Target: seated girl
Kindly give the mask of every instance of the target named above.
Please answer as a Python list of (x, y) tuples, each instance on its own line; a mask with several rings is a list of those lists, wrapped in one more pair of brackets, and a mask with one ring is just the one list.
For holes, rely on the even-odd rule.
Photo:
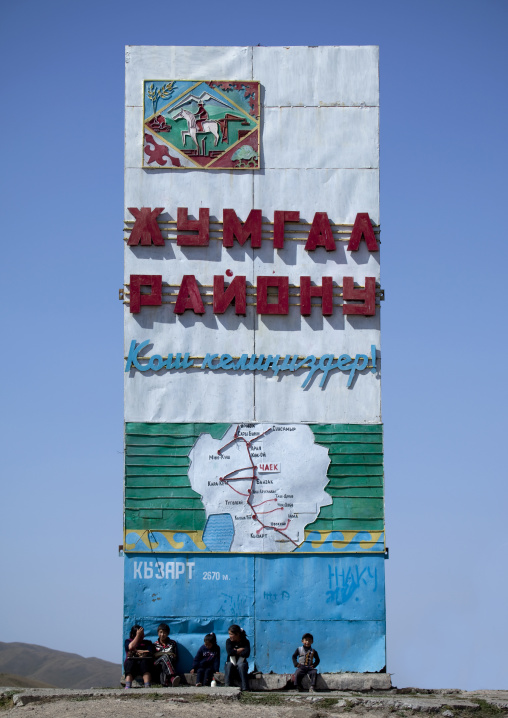
[(216, 637), (214, 633), (210, 633), (205, 636), (204, 643), (199, 649), (194, 659), (193, 666), (191, 673), (196, 673), (196, 686), (210, 685), (213, 675), (219, 671), (220, 665), (220, 649), (216, 641)]
[(133, 676), (136, 677), (142, 674), (145, 688), (151, 686), (151, 675), (153, 668), (153, 658), (154, 648), (152, 642), (144, 638), (144, 629), (139, 625), (135, 625), (131, 628), (130, 637), (125, 640), (125, 644), (126, 658), (124, 663), (125, 679), (126, 679), (125, 688), (128, 689), (132, 687)]
[(250, 643), (246, 636), (245, 631), (241, 629), (238, 625), (234, 624), (229, 627), (228, 631), (229, 637), (226, 642), (227, 660), (225, 667), (225, 686), (231, 686), (235, 678), (239, 677), (242, 691), (249, 691), (248, 674), (248, 664), (247, 659), (250, 654)]

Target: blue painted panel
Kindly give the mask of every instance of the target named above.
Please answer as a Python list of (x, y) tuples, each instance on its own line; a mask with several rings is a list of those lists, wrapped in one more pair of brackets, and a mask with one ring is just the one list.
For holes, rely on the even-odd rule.
[(252, 616), (254, 599), (254, 558), (250, 556), (238, 556), (236, 561), (220, 555), (208, 556), (191, 554), (183, 555), (173, 554), (169, 556), (159, 555), (149, 558), (145, 555), (131, 555), (125, 558), (125, 601), (136, 610), (142, 607), (144, 616), (163, 616), (175, 618), (183, 616), (196, 616), (200, 617), (215, 616)]
[(377, 672), (383, 669), (386, 663), (385, 654), (385, 621), (339, 621), (334, 623), (317, 620), (304, 621), (256, 621), (257, 662), (263, 672), (293, 673), (294, 669), (291, 657), (297, 646), (301, 644), (301, 638), (304, 632), (310, 632), (314, 638), (313, 647), (317, 648), (321, 661), (318, 672)]
[(384, 557), (369, 555), (344, 556), (325, 554), (317, 555), (173, 554), (132, 554), (125, 557), (125, 585), (124, 638), (134, 623), (143, 625), (148, 638), (156, 639), (158, 625), (162, 620), (170, 625), (172, 635), (180, 646), (179, 672), (189, 670), (194, 656), (206, 633), (214, 631), (223, 652), (221, 663), (225, 661), (225, 645), (228, 625), (238, 623), (246, 630), (252, 645), (250, 667), (266, 672), (292, 672), (291, 656), (303, 633), (309, 631), (314, 634), (323, 663), (322, 671), (380, 671), (385, 664)]
[[(192, 667), (193, 659), (203, 642), (204, 636), (212, 631), (216, 633), (218, 645), (221, 649), (221, 670), (226, 660), (225, 644), (228, 637), (227, 628), (237, 620), (231, 617), (218, 617), (200, 620), (196, 618), (189, 618), (175, 619), (162, 615), (156, 619), (152, 617), (148, 618), (140, 614), (132, 616), (125, 616), (124, 623), (124, 638), (128, 637), (132, 625), (137, 624), (143, 625), (147, 637), (154, 642), (157, 638), (157, 626), (163, 621), (169, 625), (171, 637), (178, 643), (178, 662), (177, 669), (180, 673), (189, 672)], [(238, 619), (248, 636), (252, 638), (254, 631), (254, 621), (250, 619)], [(253, 666), (252, 660), (249, 665)], [(122, 656), (122, 661), (126, 658)]]
[(157, 636), (157, 625), (163, 621), (169, 624), (172, 637), (177, 641), (179, 649), (178, 671), (182, 672), (191, 670), (193, 658), (207, 633), (214, 631), (221, 649), (221, 665), (226, 661), (225, 647), (228, 626), (238, 622), (252, 639), (254, 632), (254, 558), (250, 556), (235, 556), (233, 561), (230, 556), (203, 556), (194, 554), (146, 556), (142, 554), (125, 556), (124, 607), (124, 639), (128, 636), (131, 626), (137, 623), (143, 625), (147, 637), (155, 641)]
[(301, 621), (317, 617), (324, 620), (385, 620), (384, 558), (379, 556), (361, 556), (309, 555), (299, 560), (287, 555), (283, 556), (256, 556), (256, 589), (255, 598), (257, 615), (264, 619), (279, 620), (288, 619)]

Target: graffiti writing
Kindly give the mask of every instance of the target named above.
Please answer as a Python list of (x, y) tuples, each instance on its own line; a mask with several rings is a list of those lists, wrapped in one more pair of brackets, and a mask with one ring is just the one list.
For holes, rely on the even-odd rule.
[(372, 570), (368, 567), (360, 569), (358, 565), (352, 568), (344, 569), (346, 568), (339, 569), (338, 565), (334, 566), (328, 565), (328, 583), (329, 589), (326, 593), (326, 602), (340, 605), (348, 602), (362, 586), (366, 586), (374, 593), (377, 589), (377, 569)]
[(269, 601), (271, 603), (275, 603), (280, 601), (284, 602), (290, 600), (290, 594), (284, 590), (280, 593), (276, 592), (269, 592), (265, 591), (263, 596), (265, 600)]

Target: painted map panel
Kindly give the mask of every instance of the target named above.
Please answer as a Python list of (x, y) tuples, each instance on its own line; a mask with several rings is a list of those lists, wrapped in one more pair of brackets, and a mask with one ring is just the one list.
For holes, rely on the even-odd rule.
[(143, 168), (160, 169), (230, 169), (249, 170), (260, 169), (260, 112), (259, 83), (251, 81), (223, 81), (145, 80), (143, 95), (144, 106), (143, 123)]
[(126, 552), (170, 552), (257, 553), (328, 552), (383, 553), (384, 547), (382, 425), (286, 424), (262, 424), (256, 423), (210, 424), (202, 423), (168, 424), (126, 423), (125, 548)]

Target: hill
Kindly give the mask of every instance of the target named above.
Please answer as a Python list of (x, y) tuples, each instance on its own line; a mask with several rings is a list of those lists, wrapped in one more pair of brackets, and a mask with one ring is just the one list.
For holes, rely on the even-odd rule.
[[(76, 654), (59, 651), (36, 645), (15, 642), (9, 643), (0, 642), (0, 674), (5, 674), (19, 680), (24, 679), (41, 682), (52, 687), (65, 688), (118, 687), (122, 671), (121, 666), (95, 657), (85, 658)], [(8, 680), (2, 676), (2, 682)], [(8, 685), (20, 685), (14, 683)]]
[(4, 688), (5, 687), (40, 688), (54, 688), (55, 686), (33, 679), (13, 674), (0, 673), (0, 687)]

